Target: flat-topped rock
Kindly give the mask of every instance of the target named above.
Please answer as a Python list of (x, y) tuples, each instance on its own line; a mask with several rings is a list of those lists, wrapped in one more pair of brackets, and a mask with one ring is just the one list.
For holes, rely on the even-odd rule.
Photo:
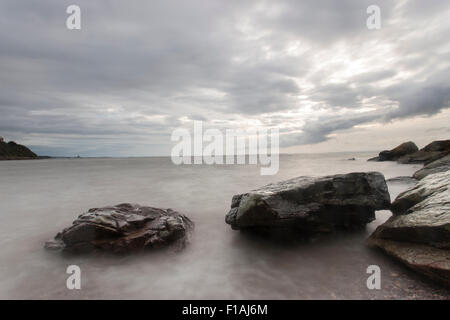
[(420, 180), (430, 174), (442, 172), (450, 170), (450, 154), (439, 159), (427, 164), (421, 169), (415, 172), (413, 176), (415, 178)]
[(415, 186), (399, 194), (391, 206), (391, 210), (394, 215), (404, 215), (418, 212), (420, 210), (432, 204), (440, 205), (444, 205), (448, 202), (450, 202), (450, 171), (440, 172), (442, 173), (431, 174), (418, 182)]
[(394, 215), (376, 229), (369, 239), (369, 244), (380, 248), (415, 270), (425, 274), (434, 279), (441, 279), (445, 284), (450, 285), (450, 210), (450, 171), (446, 171), (429, 175), (422, 179), (412, 188), (400, 194), (392, 204), (391, 209)]
[(446, 286), (450, 286), (450, 251), (436, 248), (435, 247), (407, 242), (395, 241), (377, 238), (371, 238), (368, 243), (373, 246), (378, 247), (386, 253), (404, 264), (411, 269), (428, 277), (435, 281), (440, 283)]
[(268, 185), (259, 189), (243, 194), (235, 195), (232, 200), (231, 208), (226, 217), (226, 223), (230, 224), (233, 229), (254, 229), (289, 228), (307, 232), (325, 232), (338, 228), (361, 227), (375, 219), (375, 210), (388, 209), (390, 204), (390, 198), (384, 176), (377, 172), (343, 174), (321, 177), (300, 177)]
[(125, 252), (145, 249), (158, 248), (174, 244), (181, 247), (186, 244), (189, 234), (194, 226), (193, 222), (185, 216), (170, 209), (162, 209), (126, 203), (117, 205), (91, 209), (87, 212), (82, 214), (74, 221), (72, 225), (56, 235), (54, 239), (45, 244), (46, 249), (60, 249), (70, 251), (84, 251), (103, 250), (115, 252)]

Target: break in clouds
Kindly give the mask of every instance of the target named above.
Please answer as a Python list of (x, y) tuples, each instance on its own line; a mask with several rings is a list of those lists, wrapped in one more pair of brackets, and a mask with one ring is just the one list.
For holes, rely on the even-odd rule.
[[(274, 1), (90, 1), (27, 1), (7, 0), (0, 2), (0, 135), (26, 144), (40, 154), (97, 156), (106, 155), (170, 155), (170, 133), (178, 127), (191, 128), (193, 120), (203, 120), (206, 127), (220, 128), (279, 127), (281, 147), (313, 146), (320, 143), (329, 143), (332, 152), (335, 137), (369, 125), (383, 131), (384, 124), (438, 115), (450, 118), (444, 110), (449, 107), (450, 93), (450, 2), (446, 0), (412, 1), (366, 0)], [(81, 6), (81, 30), (67, 30), (66, 25), (66, 9), (71, 3)], [(382, 26), (379, 31), (366, 28), (367, 7), (376, 3), (381, 9)], [(410, 140), (422, 136), (421, 128), (411, 125)], [(359, 149), (370, 150), (367, 140)]]

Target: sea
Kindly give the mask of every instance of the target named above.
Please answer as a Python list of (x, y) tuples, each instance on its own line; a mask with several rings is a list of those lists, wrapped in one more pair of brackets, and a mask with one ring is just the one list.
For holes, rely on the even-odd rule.
[[(449, 293), (427, 281), (376, 249), (368, 248), (366, 238), (392, 214), (388, 211), (376, 211), (376, 220), (367, 225), (365, 229), (334, 233), (307, 240), (294, 239), (281, 241), (233, 230), (225, 222), (225, 216), (229, 209), (233, 195), (249, 191), (269, 183), (300, 176), (318, 176), (342, 173), (376, 171), (383, 173), (386, 179), (411, 175), (422, 165), (406, 165), (393, 162), (368, 162), (367, 158), (377, 155), (369, 152), (280, 155), (280, 169), (276, 175), (262, 176), (258, 165), (175, 165), (169, 157), (49, 159), (13, 161), (0, 161), (0, 299), (390, 299), (445, 298)], [(44, 243), (70, 224), (76, 217), (90, 208), (119, 204), (124, 202), (173, 209), (186, 215), (194, 221), (195, 228), (188, 246), (183, 250), (168, 249), (123, 255), (101, 253), (82, 255), (65, 254), (44, 249)], [(67, 288), (67, 268), (72, 265), (80, 266), (81, 274), (81, 289)], [(387, 183), (392, 201), (401, 192), (411, 187), (413, 182), (401, 179)], [(381, 289), (371, 289), (367, 286), (368, 268), (373, 265), (380, 267)]]

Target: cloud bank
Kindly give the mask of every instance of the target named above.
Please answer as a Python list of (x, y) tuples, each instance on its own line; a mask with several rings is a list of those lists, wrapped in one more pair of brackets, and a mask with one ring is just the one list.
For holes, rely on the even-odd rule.
[[(4, 0), (0, 4), (0, 135), (26, 143), (40, 154), (97, 156), (106, 155), (169, 155), (171, 146), (170, 134), (176, 127), (192, 125), (192, 120), (201, 120), (216, 128), (250, 127), (278, 127), (282, 133), (281, 146), (288, 147), (317, 144), (328, 141), (336, 134), (362, 125), (390, 123), (418, 116), (433, 116), (450, 107), (450, 48), (447, 40), (450, 36), (450, 2), (445, 0), (423, 1), (376, 1), (381, 10), (382, 27), (379, 31), (366, 28), (366, 9), (373, 1), (326, 0), (312, 1), (200, 1), (77, 1), (82, 13), (82, 30), (70, 31), (65, 27), (66, 9), (70, 1), (24, 1)], [(417, 128), (411, 128), (411, 139), (420, 134)]]

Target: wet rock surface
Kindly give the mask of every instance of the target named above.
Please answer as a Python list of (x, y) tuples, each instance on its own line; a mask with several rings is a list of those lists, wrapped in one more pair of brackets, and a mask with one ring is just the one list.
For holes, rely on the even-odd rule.
[(413, 176), (416, 179), (422, 179), (430, 174), (436, 173), (443, 172), (450, 170), (450, 154), (439, 159), (427, 164), (421, 169), (415, 172)]
[(361, 227), (375, 219), (375, 210), (385, 209), (389, 208), (390, 198), (384, 176), (377, 172), (343, 174), (321, 177), (300, 177), (268, 185), (259, 189), (243, 194), (235, 195), (232, 200), (231, 208), (226, 217), (226, 223), (230, 224), (233, 229), (262, 230), (282, 228), (294, 229), (300, 232), (311, 233), (329, 232), (337, 228)]
[(450, 287), (450, 251), (436, 248), (430, 246), (399, 241), (395, 241), (377, 238), (373, 238), (368, 242), (372, 245), (380, 248), (389, 255), (399, 260), (411, 269), (424, 275), (438, 282)]
[(185, 216), (170, 209), (162, 209), (125, 203), (118, 205), (91, 209), (77, 218), (70, 227), (57, 234), (54, 240), (46, 242), (45, 247), (49, 249), (54, 249), (77, 252), (86, 252), (100, 250), (122, 253), (139, 250), (160, 248), (170, 245), (175, 245), (179, 248), (184, 247), (194, 226), (193, 222)]
[(450, 285), (450, 171), (447, 171), (428, 175), (420, 181), (412, 188), (400, 194), (392, 204), (391, 209), (394, 215), (376, 229), (369, 239), (369, 244), (382, 249), (390, 255), (396, 258), (411, 268), (425, 275), (446, 285)]

